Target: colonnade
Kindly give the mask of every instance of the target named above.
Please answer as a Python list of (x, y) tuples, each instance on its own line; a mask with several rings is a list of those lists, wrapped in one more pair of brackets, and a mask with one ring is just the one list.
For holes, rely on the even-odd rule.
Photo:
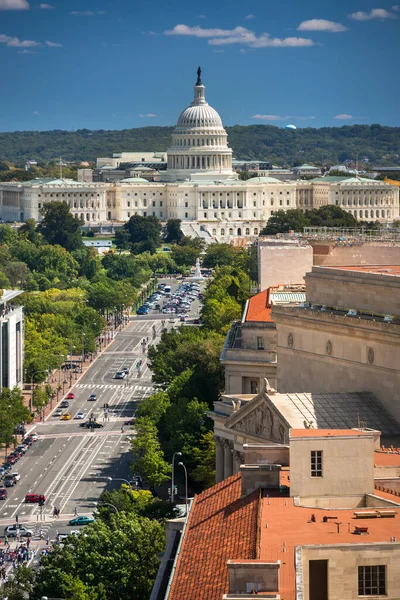
[(223, 154), (201, 155), (197, 154), (195, 155), (168, 155), (168, 169), (207, 169), (211, 170), (226, 169), (232, 169), (232, 158), (230, 154)]
[(216, 482), (218, 483), (240, 471), (240, 466), (244, 461), (244, 453), (234, 449), (234, 441), (214, 436), (216, 451)]

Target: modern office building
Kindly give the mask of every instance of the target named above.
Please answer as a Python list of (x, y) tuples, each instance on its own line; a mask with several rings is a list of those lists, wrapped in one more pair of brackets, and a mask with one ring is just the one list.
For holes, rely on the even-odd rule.
[(23, 379), (24, 332), (24, 318), (22, 306), (14, 307), (7, 303), (22, 293), (22, 291), (16, 290), (0, 290), (2, 293), (0, 299), (0, 388), (12, 388), (16, 386), (22, 387)]

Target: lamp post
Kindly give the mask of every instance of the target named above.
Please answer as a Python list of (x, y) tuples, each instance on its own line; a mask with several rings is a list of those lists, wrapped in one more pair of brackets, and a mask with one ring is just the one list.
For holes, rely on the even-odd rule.
[(100, 504), (96, 503), (93, 503), (93, 506), (97, 507), (98, 506), (103, 506), (107, 505), (112, 507), (118, 514), (119, 512), (119, 511), (117, 507), (114, 504), (106, 502), (102, 502)]
[(127, 484), (130, 488), (131, 492), (133, 490), (132, 485), (127, 479), (121, 478), (116, 478), (108, 477), (107, 479), (110, 481), (122, 481)]
[(178, 465), (179, 466), (183, 467), (185, 474), (185, 517), (187, 517), (188, 513), (188, 482), (187, 471), (186, 467), (183, 462), (179, 462)]
[(174, 501), (174, 462), (175, 456), (182, 456), (182, 453), (180, 452), (174, 452), (172, 459), (172, 473), (171, 484), (172, 482), (171, 489), (171, 503), (175, 502)]

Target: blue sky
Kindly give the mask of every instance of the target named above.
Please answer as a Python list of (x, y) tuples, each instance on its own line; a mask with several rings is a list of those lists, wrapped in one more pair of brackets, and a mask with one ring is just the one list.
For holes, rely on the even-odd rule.
[(400, 53), (400, 6), (384, 0), (255, 0), (247, 5), (237, 0), (205, 0), (201, 3), (176, 0), (48, 0), (44, 3), (33, 0), (0, 0), (0, 60), (2, 87), (0, 99), (0, 131), (64, 129), (119, 129), (152, 125), (173, 125), (182, 109), (190, 103), (198, 65), (202, 66), (207, 101), (219, 111), (225, 125), (266, 123), (282, 126), (290, 122), (299, 127), (339, 126), (356, 123), (378, 123), (400, 127), (398, 60)]

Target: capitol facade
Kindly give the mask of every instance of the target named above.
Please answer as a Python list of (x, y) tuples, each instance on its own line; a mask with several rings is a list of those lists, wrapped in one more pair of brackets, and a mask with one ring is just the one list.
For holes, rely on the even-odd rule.
[[(181, 219), (184, 235), (197, 236), (218, 241), (228, 241), (237, 237), (253, 237), (258, 235), (275, 211), (296, 209), (304, 193), (309, 195), (311, 208), (313, 204), (313, 182), (284, 181), (268, 176), (254, 177), (242, 182), (232, 168), (232, 150), (229, 146), (226, 132), (218, 112), (207, 103), (199, 68), (192, 102), (179, 116), (170, 147), (167, 151), (167, 169), (160, 172), (160, 181), (149, 181), (140, 177), (131, 177), (108, 183), (80, 182), (71, 180), (43, 178), (21, 183), (0, 183), (0, 217), (7, 222), (21, 222), (29, 218), (40, 220), (40, 209), (46, 201), (64, 201), (68, 203), (72, 213), (77, 215), (89, 226), (94, 226), (124, 222), (134, 215), (154, 216), (164, 222), (170, 219)], [(399, 216), (399, 190), (382, 182), (372, 182), (363, 178), (358, 187), (369, 188), (371, 183), (385, 190), (385, 211), (380, 211), (378, 219), (385, 222)], [(320, 204), (338, 203), (325, 194)]]

